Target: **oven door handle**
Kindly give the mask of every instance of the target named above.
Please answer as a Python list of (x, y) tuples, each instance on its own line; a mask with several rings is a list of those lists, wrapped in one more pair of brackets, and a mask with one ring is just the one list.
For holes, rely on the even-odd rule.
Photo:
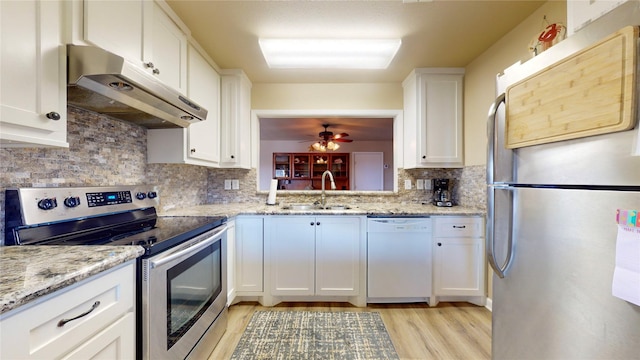
[(182, 249), (181, 250), (154, 261), (150, 261), (150, 265), (152, 269), (163, 265), (187, 254), (198, 251), (214, 243), (219, 240), (227, 229), (227, 225), (224, 225), (214, 229), (210, 236), (206, 239), (186, 248)]

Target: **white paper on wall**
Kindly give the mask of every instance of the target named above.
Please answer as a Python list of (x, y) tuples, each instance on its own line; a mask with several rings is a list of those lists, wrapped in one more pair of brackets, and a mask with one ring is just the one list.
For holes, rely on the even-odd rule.
[(616, 257), (612, 288), (612, 295), (624, 300), (640, 306), (640, 227), (637, 227), (637, 211), (628, 211), (618, 210), (618, 232), (616, 242)]

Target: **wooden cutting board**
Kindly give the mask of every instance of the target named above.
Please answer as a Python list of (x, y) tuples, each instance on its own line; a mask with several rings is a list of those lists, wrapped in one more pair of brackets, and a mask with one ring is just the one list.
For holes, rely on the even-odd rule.
[(636, 122), (637, 100), (638, 43), (639, 27), (630, 26), (624, 28), (601, 41), (507, 88), (506, 93), (506, 148), (515, 148), (632, 129)]

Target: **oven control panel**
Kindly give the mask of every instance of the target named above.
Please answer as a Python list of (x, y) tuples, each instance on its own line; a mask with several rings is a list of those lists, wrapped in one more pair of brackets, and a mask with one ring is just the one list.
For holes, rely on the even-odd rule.
[(12, 209), (10, 215), (22, 225), (32, 225), (106, 214), (159, 206), (159, 194), (156, 186), (146, 185), (139, 185), (135, 186), (89, 187), (65, 188), (28, 188), (6, 189), (6, 203), (8, 212)]
[[(121, 191), (117, 192), (94, 192), (86, 194), (87, 204), (89, 207), (102, 206), (114, 205), (132, 203), (132, 197), (130, 191)], [(145, 198), (136, 197), (141, 200)]]

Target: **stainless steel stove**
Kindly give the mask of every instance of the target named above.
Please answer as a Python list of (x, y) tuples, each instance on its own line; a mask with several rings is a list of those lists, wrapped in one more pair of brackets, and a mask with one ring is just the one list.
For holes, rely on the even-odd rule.
[(60, 188), (18, 188), (6, 190), (5, 229), (5, 245), (59, 245), (78, 246), (95, 245), (142, 246), (146, 252), (137, 262), (137, 357), (141, 359), (178, 359), (207, 357), (226, 329), (226, 216), (170, 217), (158, 216), (156, 210), (159, 205), (160, 194), (155, 186), (132, 186)]

